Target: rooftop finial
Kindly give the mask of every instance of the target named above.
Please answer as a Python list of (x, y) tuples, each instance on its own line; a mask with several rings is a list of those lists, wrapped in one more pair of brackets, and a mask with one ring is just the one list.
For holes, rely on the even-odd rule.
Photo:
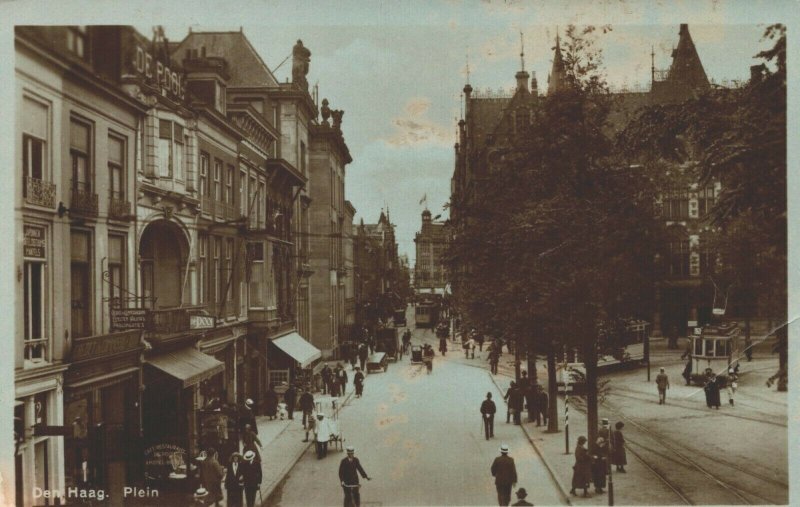
[(470, 76), (469, 57), (469, 52), (467, 52), (466, 57), (466, 84), (470, 84)]
[(521, 70), (523, 71), (525, 70), (524, 53), (524, 35), (522, 31), (520, 32), (521, 50), (520, 56), (521, 58)]

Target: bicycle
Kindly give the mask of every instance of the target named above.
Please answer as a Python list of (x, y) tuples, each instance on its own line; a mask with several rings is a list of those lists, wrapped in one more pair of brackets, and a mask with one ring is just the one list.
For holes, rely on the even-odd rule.
[[(342, 483), (343, 488), (345, 497), (344, 502), (344, 507), (360, 507), (360, 496), (359, 491), (361, 484), (350, 485)], [(370, 477), (366, 477), (367, 481), (372, 479)]]

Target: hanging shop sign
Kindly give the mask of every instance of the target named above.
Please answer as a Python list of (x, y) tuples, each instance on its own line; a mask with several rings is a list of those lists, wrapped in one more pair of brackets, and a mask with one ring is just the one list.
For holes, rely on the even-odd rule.
[(23, 251), (25, 257), (34, 258), (46, 258), (46, 251), (45, 228), (41, 226), (24, 225), (24, 232)]
[(190, 315), (190, 329), (211, 329), (215, 327), (215, 317), (211, 316), (201, 315)]
[(130, 309), (110, 308), (110, 324), (112, 330), (121, 330), (138, 329), (143, 330), (146, 328), (147, 314), (147, 309)]

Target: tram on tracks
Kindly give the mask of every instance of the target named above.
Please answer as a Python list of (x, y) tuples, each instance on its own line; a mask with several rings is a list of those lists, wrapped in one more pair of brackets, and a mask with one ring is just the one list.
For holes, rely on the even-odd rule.
[(701, 385), (705, 383), (709, 372), (726, 379), (729, 368), (736, 368), (742, 353), (740, 336), (741, 332), (737, 322), (722, 322), (698, 328), (694, 335), (690, 336), (690, 354), (691, 368), (690, 379), (693, 384)]
[(439, 321), (440, 316), (442, 296), (431, 294), (421, 294), (419, 299), (415, 307), (415, 327), (421, 327), (434, 328)]

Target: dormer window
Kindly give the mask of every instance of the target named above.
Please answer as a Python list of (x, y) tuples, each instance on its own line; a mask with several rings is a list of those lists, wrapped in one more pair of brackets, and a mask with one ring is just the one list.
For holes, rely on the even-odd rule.
[(86, 57), (87, 35), (86, 26), (70, 26), (67, 30), (67, 49), (82, 59)]

